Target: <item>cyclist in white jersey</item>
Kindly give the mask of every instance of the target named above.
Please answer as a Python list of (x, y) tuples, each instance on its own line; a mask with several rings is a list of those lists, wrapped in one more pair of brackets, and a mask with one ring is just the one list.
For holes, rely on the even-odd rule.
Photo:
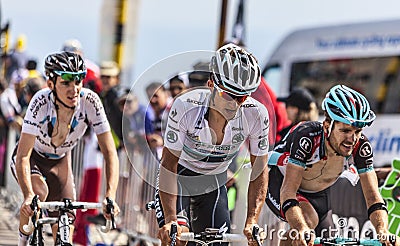
[[(23, 123), (21, 137), (15, 149), (11, 167), (24, 195), (24, 201), (20, 210), (20, 238), (19, 245), (26, 244), (28, 233), (23, 231), (23, 225), (28, 224), (28, 219), (33, 213), (30, 205), (35, 194), (39, 195), (40, 201), (60, 201), (64, 198), (76, 199), (74, 185), (70, 152), (85, 132), (88, 125), (92, 126), (97, 136), (99, 145), (105, 159), (106, 175), (107, 183), (105, 197), (114, 200), (118, 183), (119, 162), (107, 119), (101, 102), (97, 94), (90, 90), (82, 87), (82, 81), (87, 73), (84, 61), (78, 54), (67, 52), (49, 54), (45, 61), (45, 69), (48, 87), (37, 92), (30, 102)], [(103, 200), (103, 213), (108, 220), (112, 217), (106, 212), (107, 200)], [(114, 202), (116, 216), (119, 212), (119, 207)], [(57, 225), (53, 225), (53, 235), (56, 230)]]
[[(267, 187), (267, 175), (268, 171), (265, 167), (267, 162), (269, 121), (267, 109), (260, 103), (249, 96), (260, 85), (260, 70), (256, 60), (251, 54), (236, 45), (229, 44), (220, 48), (212, 59), (210, 67), (210, 78), (207, 83), (209, 89), (193, 89), (176, 98), (170, 110), (164, 138), (165, 145), (163, 151), (159, 176), (159, 189), (156, 196), (156, 215), (160, 227), (158, 236), (164, 246), (171, 242), (169, 235), (172, 222), (178, 224), (178, 236), (183, 231), (191, 230), (195, 232), (202, 232), (206, 228), (219, 228), (226, 231), (230, 230), (230, 221), (226, 190), (226, 172), (231, 161), (238, 153), (239, 147), (244, 144), (249, 144), (250, 157), (252, 166), (251, 180), (249, 186), (247, 216), (244, 229), (244, 233), (252, 244), (251, 228), (253, 224), (257, 224)], [(190, 215), (190, 221), (185, 220), (181, 215)], [(179, 245), (185, 243), (178, 240)]]

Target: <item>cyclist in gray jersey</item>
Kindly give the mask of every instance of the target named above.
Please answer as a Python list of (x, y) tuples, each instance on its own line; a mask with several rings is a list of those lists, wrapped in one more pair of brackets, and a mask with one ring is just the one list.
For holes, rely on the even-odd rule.
[[(14, 174), (24, 195), (24, 201), (20, 210), (20, 232), (19, 245), (25, 245), (29, 232), (23, 232), (23, 225), (28, 224), (28, 218), (34, 214), (30, 206), (35, 194), (39, 196), (40, 201), (60, 201), (64, 198), (75, 199), (75, 192), (70, 152), (82, 136), (88, 126), (92, 126), (97, 136), (99, 145), (105, 159), (106, 175), (107, 184), (105, 194), (105, 198), (115, 199), (118, 182), (119, 162), (107, 119), (101, 102), (97, 94), (88, 89), (82, 88), (82, 82), (86, 74), (86, 68), (83, 60), (78, 54), (67, 52), (49, 54), (45, 61), (45, 69), (48, 87), (37, 92), (30, 102), (22, 127), (21, 137), (15, 149), (11, 167)], [(112, 219), (106, 209), (107, 202), (104, 198), (103, 205), (103, 213), (107, 219)], [(116, 216), (119, 212), (118, 205), (114, 203), (114, 212)], [(53, 236), (57, 230), (57, 225), (53, 225)], [(48, 213), (52, 216), (58, 213)]]
[[(163, 151), (159, 176), (159, 189), (156, 196), (156, 215), (160, 227), (158, 236), (162, 242), (162, 246), (170, 243), (169, 233), (172, 223), (178, 223), (178, 239), (181, 231), (191, 230), (195, 232), (202, 232), (206, 228), (218, 228), (229, 232), (230, 226), (229, 210), (227, 205), (226, 180), (226, 172), (230, 162), (238, 153), (239, 147), (244, 144), (249, 144), (249, 149), (252, 168), (251, 180), (249, 185), (247, 217), (244, 228), (244, 233), (252, 244), (251, 228), (253, 224), (257, 224), (267, 187), (267, 171), (266, 167), (268, 148), (268, 139), (269, 121), (267, 109), (249, 95), (256, 90), (260, 82), (260, 70), (256, 60), (251, 54), (236, 45), (229, 44), (220, 48), (212, 59), (210, 67), (210, 78), (207, 83), (209, 89), (194, 89), (176, 98), (170, 110), (164, 138), (165, 145)], [(190, 221), (186, 221), (181, 215), (190, 214)], [(185, 243), (178, 240), (181, 245)]]

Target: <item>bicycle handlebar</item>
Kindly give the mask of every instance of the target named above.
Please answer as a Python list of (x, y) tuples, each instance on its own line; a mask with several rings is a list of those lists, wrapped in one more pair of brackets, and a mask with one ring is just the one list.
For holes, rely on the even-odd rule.
[[(222, 233), (219, 232), (219, 229), (207, 228), (204, 232), (198, 233), (189, 232), (185, 233), (181, 233), (179, 239), (182, 241), (188, 241), (195, 242), (199, 243), (203, 245), (208, 245), (212, 243), (219, 242), (247, 242), (248, 240), (246, 236), (240, 234)], [(266, 236), (262, 229), (257, 225), (253, 225), (252, 232), (252, 238), (256, 241), (258, 245), (262, 245), (260, 240), (264, 240)], [(171, 246), (175, 245), (176, 237), (177, 226), (175, 223), (171, 225), (170, 239), (171, 237)]]
[(46, 209), (50, 211), (53, 211), (62, 209), (66, 209), (70, 210), (75, 209), (80, 209), (84, 210), (89, 209), (97, 209), (102, 208), (102, 203), (84, 202), (72, 202), (68, 203), (62, 202), (42, 202), (41, 201), (40, 206), (42, 209)]
[[(330, 245), (333, 244), (344, 245), (348, 244), (355, 245), (360, 245), (377, 246), (386, 245), (382, 243), (381, 243), (379, 239), (365, 239), (345, 238), (340, 237), (330, 238), (322, 238), (318, 237), (314, 240), (314, 244)], [(393, 246), (396, 240), (394, 239), (395, 240), (391, 240)]]
[[(226, 234), (221, 234), (213, 235), (211, 241), (213, 241), (215, 240), (219, 242), (243, 242), (247, 241), (247, 237), (243, 235), (224, 233)], [(201, 235), (196, 235), (195, 233), (189, 232), (187, 233), (181, 233), (180, 238), (180, 240), (185, 241), (190, 241), (201, 240)]]
[[(56, 201), (46, 202), (39, 202), (37, 194), (32, 200), (31, 207), (34, 212), (34, 214), (26, 225), (23, 225), (22, 229), (28, 234), (32, 233), (32, 232), (38, 224), (50, 223), (54, 223), (58, 221), (58, 219), (54, 220), (54, 218), (38, 219), (36, 218), (39, 211), (39, 205), (41, 209), (46, 209), (52, 211), (64, 209), (68, 210), (79, 209), (83, 210), (92, 209), (98, 209), (103, 207), (102, 203), (84, 202), (73, 202), (65, 198), (63, 202)], [(113, 201), (107, 197), (107, 213), (111, 214), (111, 220), (107, 220), (105, 226), (101, 226), (100, 230), (104, 233), (108, 232), (112, 229), (116, 229), (114, 218), (114, 214), (113, 210), (114, 208)]]

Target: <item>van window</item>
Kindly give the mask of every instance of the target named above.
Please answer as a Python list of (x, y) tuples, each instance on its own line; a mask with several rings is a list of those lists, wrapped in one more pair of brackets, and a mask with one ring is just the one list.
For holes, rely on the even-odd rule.
[(273, 65), (275, 66), (270, 66), (265, 69), (263, 73), (263, 76), (266, 81), (271, 88), (276, 93), (279, 91), (281, 78), (282, 70), (280, 66), (278, 65)]
[(290, 79), (290, 89), (299, 86), (308, 88), (316, 98), (319, 108), (324, 97), (327, 91), (333, 86), (337, 84), (343, 84), (352, 88), (364, 94), (369, 101), (373, 110), (377, 113), (400, 113), (400, 102), (399, 98), (400, 92), (399, 70), (400, 61), (400, 57), (375, 57), (371, 58), (345, 59), (310, 61), (296, 62), (292, 64)]

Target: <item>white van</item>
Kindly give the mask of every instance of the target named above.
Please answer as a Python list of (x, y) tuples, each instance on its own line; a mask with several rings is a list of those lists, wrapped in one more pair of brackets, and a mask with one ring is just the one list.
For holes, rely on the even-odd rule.
[(286, 96), (293, 87), (300, 86), (308, 88), (315, 96), (319, 106), (329, 88), (336, 84), (344, 84), (361, 92), (368, 98), (372, 108), (378, 116), (372, 127), (365, 128), (365, 133), (373, 145), (375, 157), (375, 166), (381, 166), (391, 163), (394, 157), (400, 157), (400, 20), (384, 21), (332, 26), (312, 28), (294, 31), (283, 40), (269, 58), (263, 70), (263, 75), (279, 96)]

